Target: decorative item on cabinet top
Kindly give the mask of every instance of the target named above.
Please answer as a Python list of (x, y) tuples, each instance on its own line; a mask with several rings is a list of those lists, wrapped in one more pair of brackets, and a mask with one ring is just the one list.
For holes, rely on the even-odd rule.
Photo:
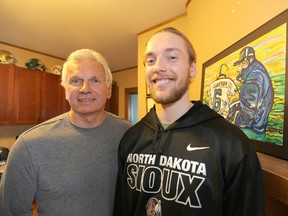
[(28, 60), (25, 64), (25, 65), (28, 69), (32, 69), (36, 70), (45, 71), (46, 69), (45, 65), (38, 59), (36, 58), (32, 58)]
[(14, 64), (16, 61), (15, 57), (13, 56), (11, 52), (4, 50), (0, 50), (0, 63), (3, 64)]
[(62, 73), (63, 66), (61, 65), (56, 65), (51, 68), (51, 73), (58, 75), (61, 75)]

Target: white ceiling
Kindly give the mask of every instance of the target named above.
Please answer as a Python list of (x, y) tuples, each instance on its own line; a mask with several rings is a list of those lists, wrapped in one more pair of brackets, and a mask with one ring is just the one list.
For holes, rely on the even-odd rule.
[(186, 6), (187, 0), (0, 0), (0, 41), (32, 50), (66, 59), (69, 54), (76, 49), (85, 48), (90, 48), (100, 52), (105, 56), (109, 63), (112, 71), (130, 68), (137, 66), (137, 34), (163, 22), (186, 13)]

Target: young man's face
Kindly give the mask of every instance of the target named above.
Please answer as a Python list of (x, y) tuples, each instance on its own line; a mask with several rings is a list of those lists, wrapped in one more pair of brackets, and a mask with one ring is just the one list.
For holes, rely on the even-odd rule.
[(78, 115), (93, 114), (98, 112), (102, 112), (105, 108), (106, 99), (111, 97), (111, 88), (106, 85), (105, 74), (104, 69), (102, 65), (94, 61), (88, 60), (83, 60), (76, 63), (73, 67), (68, 69), (67, 74), (67, 83), (65, 87), (66, 91), (66, 98), (69, 102), (73, 112), (77, 113)]
[(168, 104), (173, 103), (177, 101), (183, 97), (183, 95), (188, 94), (189, 86), (190, 82), (190, 78), (195, 76), (196, 70), (196, 66), (194, 61), (191, 65), (189, 62), (189, 57), (186, 49), (185, 44), (182, 38), (175, 34), (167, 32), (162, 32), (153, 36), (148, 43), (145, 52), (144, 60), (146, 72), (146, 81), (151, 93), (152, 98), (154, 99), (156, 103), (164, 104)]

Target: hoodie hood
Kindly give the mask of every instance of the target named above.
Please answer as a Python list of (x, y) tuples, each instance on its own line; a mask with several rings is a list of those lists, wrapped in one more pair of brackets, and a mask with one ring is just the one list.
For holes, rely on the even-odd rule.
[[(168, 127), (165, 130), (162, 126), (156, 114), (155, 107), (151, 108), (149, 112), (142, 120), (143, 124), (150, 128), (154, 130), (153, 145), (153, 152), (151, 153), (156, 153), (161, 154), (165, 149), (172, 131), (179, 129), (193, 126), (203, 122), (218, 118), (224, 118), (206, 105), (203, 105), (201, 101), (193, 102), (193, 107), (189, 110), (182, 116)], [(160, 136), (162, 137), (162, 141), (159, 143), (157, 141)]]
[[(193, 105), (193, 107), (189, 110), (182, 116), (168, 127), (166, 131), (170, 130), (183, 128), (192, 126), (207, 121), (217, 118), (222, 118), (222, 116), (217, 113), (208, 106), (201, 103), (203, 102), (200, 101), (192, 101)], [(149, 112), (142, 120), (145, 125), (156, 131), (160, 130), (164, 130), (157, 116), (155, 109), (155, 104), (154, 106)]]

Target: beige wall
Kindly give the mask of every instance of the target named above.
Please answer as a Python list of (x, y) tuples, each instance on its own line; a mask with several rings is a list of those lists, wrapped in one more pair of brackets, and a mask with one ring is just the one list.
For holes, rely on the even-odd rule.
[(117, 72), (113, 73), (113, 80), (117, 82), (119, 95), (117, 96), (119, 96), (118, 101), (119, 99), (118, 106), (118, 115), (124, 118), (125, 116), (125, 90), (126, 88), (130, 88), (137, 87), (137, 76), (138, 76), (137, 72), (137, 68), (133, 68), (131, 69), (124, 70)]
[(193, 44), (197, 54), (197, 77), (192, 81), (190, 89), (190, 98), (196, 100), (200, 99), (201, 87), (202, 64), (230, 46), (283, 11), (288, 8), (288, 0), (239, 0), (235, 1), (227, 0), (221, 0), (215, 1), (209, 0), (192, 0), (187, 7), (187, 15), (181, 17), (175, 21), (171, 22), (152, 30), (142, 33), (138, 35), (138, 77), (139, 109), (139, 118), (143, 117), (146, 113), (145, 106), (145, 86), (144, 81), (145, 75), (142, 60), (145, 45), (150, 36), (157, 30), (164, 27), (169, 26), (175, 27), (187, 35)]
[(26, 68), (25, 63), (31, 58), (36, 58), (40, 60), (45, 65), (47, 69), (46, 70), (47, 72), (51, 72), (51, 68), (56, 65), (62, 65), (64, 62), (64, 60), (52, 57), (34, 52), (19, 48), (0, 43), (0, 50), (5, 50), (10, 52), (15, 57), (16, 61), (15, 65)]

